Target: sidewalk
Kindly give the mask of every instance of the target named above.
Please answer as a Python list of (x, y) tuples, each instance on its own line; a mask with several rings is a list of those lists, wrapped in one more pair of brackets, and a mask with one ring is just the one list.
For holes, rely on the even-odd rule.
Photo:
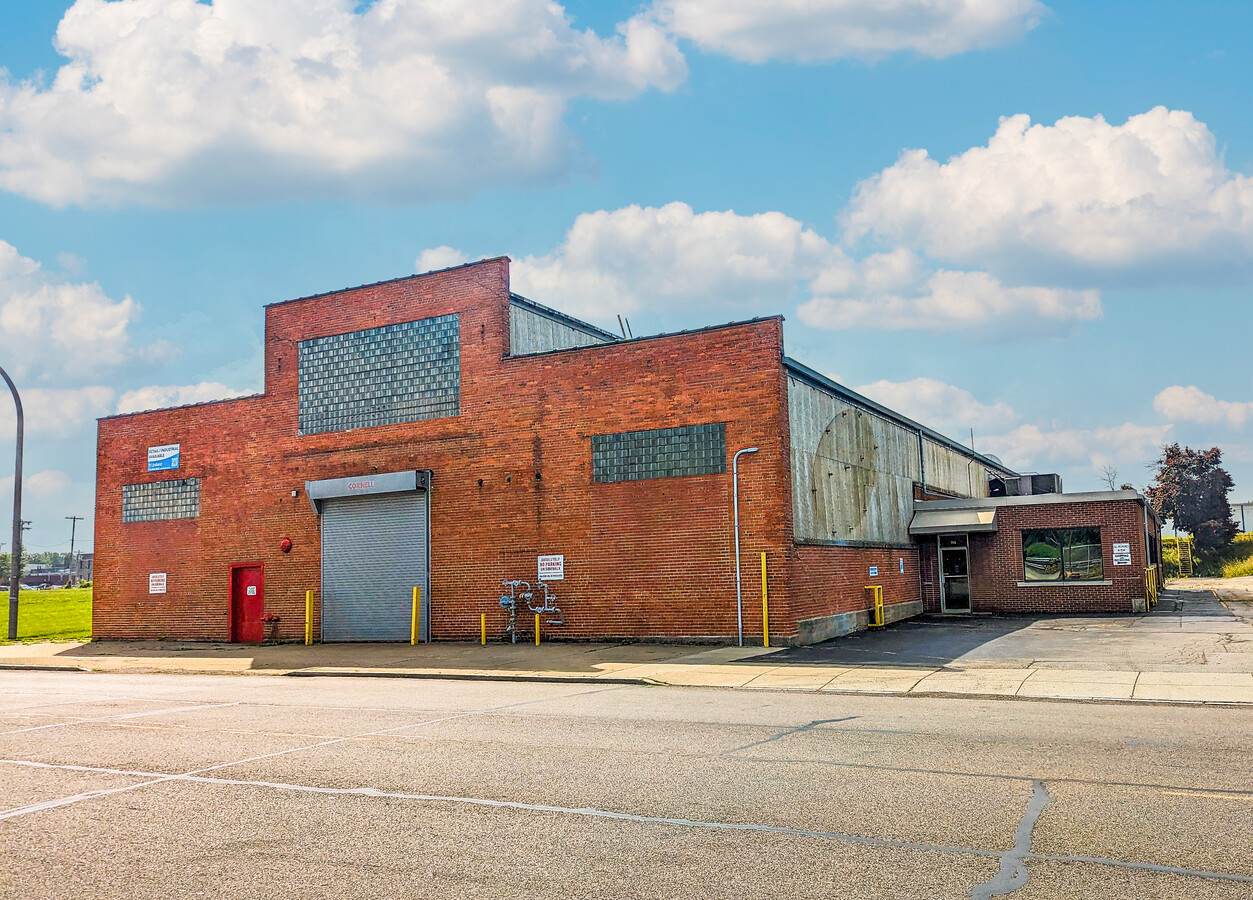
[(778, 650), (655, 644), (562, 644), (528, 645), (439, 643), (414, 647), (401, 644), (350, 644), (249, 646), (172, 642), (14, 644), (0, 646), (0, 668), (107, 672), (477, 679), (696, 686), (757, 690), (958, 696), (988, 698), (1040, 698), (1105, 701), (1147, 701), (1253, 705), (1253, 673), (1204, 671), (1128, 671), (1066, 668), (1035, 664), (1001, 668), (952, 662), (941, 666), (899, 666), (876, 664), (818, 665), (771, 659)]

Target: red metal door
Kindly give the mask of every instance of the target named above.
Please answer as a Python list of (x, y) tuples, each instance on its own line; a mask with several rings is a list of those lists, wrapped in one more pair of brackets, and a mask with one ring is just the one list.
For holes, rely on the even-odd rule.
[(263, 568), (260, 564), (231, 566), (231, 589), (230, 593), (231, 623), (230, 640), (234, 642), (262, 642), (264, 638), (264, 605)]

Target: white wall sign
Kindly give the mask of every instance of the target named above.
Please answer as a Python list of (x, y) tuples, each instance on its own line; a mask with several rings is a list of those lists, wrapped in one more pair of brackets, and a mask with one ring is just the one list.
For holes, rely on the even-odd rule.
[(1113, 564), (1116, 566), (1128, 566), (1132, 565), (1131, 547), (1130, 543), (1113, 543), (1112, 547), (1113, 557)]
[(869, 577), (875, 577), (879, 575), (879, 567), (875, 566), (871, 566), (873, 567), (869, 567)]
[(180, 463), (180, 444), (175, 444), (151, 447), (147, 448), (147, 472), (179, 469)]
[(899, 558), (899, 570), (900, 574), (905, 574), (905, 563), (904, 558)]
[(167, 593), (167, 573), (149, 573), (149, 594), (163, 594)]
[(538, 580), (547, 582), (551, 581), (564, 580), (564, 555), (546, 555), (538, 557)]

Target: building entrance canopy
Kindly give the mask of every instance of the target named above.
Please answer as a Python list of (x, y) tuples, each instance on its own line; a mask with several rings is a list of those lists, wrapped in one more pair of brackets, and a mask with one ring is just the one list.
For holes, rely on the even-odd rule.
[(938, 509), (917, 511), (914, 515), (909, 528), (910, 535), (931, 535), (949, 533), (993, 532), (998, 531), (995, 519), (996, 509)]

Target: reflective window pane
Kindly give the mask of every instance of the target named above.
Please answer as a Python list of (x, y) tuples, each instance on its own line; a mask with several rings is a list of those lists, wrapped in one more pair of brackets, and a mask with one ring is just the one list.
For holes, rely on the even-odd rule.
[(1024, 576), (1026, 581), (1099, 581), (1103, 579), (1102, 545), (1099, 528), (1077, 528), (1073, 529), (1036, 529), (1022, 531), (1023, 544)]
[(1024, 574), (1026, 581), (1056, 581), (1061, 579), (1061, 543), (1057, 532), (1050, 530), (1024, 530), (1023, 536)]

